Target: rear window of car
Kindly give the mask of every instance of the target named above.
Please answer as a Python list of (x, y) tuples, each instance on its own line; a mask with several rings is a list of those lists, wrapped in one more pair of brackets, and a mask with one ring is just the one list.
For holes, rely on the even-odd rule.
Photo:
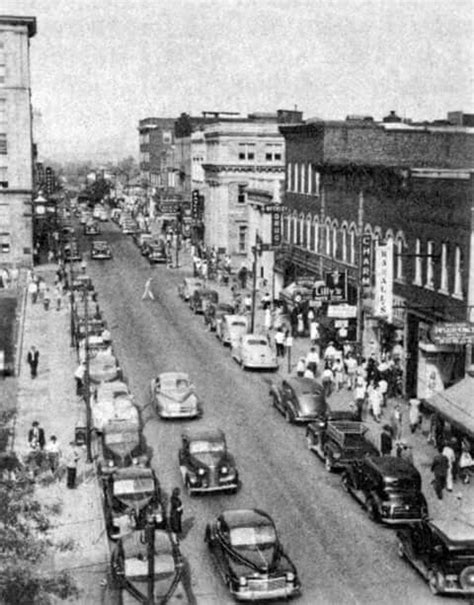
[(263, 339), (248, 339), (247, 342), (248, 345), (255, 346), (264, 345), (264, 346), (268, 345), (267, 341)]

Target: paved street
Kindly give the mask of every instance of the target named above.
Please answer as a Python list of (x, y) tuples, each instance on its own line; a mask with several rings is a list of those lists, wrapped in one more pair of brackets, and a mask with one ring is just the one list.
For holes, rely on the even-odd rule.
[[(304, 429), (287, 425), (281, 416), (271, 408), (267, 382), (270, 374), (243, 373), (215, 337), (203, 329), (202, 319), (192, 315), (178, 297), (176, 287), (183, 275), (179, 270), (170, 270), (163, 266), (151, 267), (141, 256), (130, 238), (125, 238), (109, 222), (104, 228), (114, 253), (114, 261), (90, 263), (88, 270), (99, 293), (99, 300), (110, 327), (115, 348), (131, 388), (142, 408), (146, 423), (145, 434), (154, 451), (153, 464), (166, 491), (181, 483), (177, 461), (180, 432), (188, 424), (159, 422), (149, 405), (149, 382), (158, 372), (179, 369), (190, 373), (204, 401), (204, 416), (200, 424), (210, 423), (223, 429), (240, 468), (243, 486), (236, 496), (184, 497), (186, 538), (183, 543), (183, 550), (191, 565), (193, 590), (198, 602), (204, 605), (232, 603), (228, 593), (214, 572), (203, 541), (205, 524), (224, 508), (258, 507), (270, 513), (275, 519), (283, 541), (297, 566), (303, 582), (303, 594), (299, 602), (306, 605), (333, 603), (436, 603), (426, 586), (409, 566), (398, 558), (394, 532), (373, 524), (357, 504), (342, 491), (339, 476), (327, 474), (322, 464), (305, 448)], [(156, 301), (141, 301), (144, 283), (150, 275), (154, 276), (153, 289)]]

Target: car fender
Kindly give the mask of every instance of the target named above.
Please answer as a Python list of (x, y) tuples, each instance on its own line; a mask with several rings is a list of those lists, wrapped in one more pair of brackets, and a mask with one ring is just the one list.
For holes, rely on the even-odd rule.
[(272, 382), (270, 386), (269, 394), (274, 400), (276, 402), (280, 405), (282, 400), (280, 390), (276, 384)]

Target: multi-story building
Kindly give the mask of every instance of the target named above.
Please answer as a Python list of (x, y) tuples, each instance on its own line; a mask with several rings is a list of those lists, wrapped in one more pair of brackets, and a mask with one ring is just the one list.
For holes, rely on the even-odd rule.
[(232, 254), (248, 255), (249, 249), (247, 190), (250, 181), (258, 178), (259, 188), (273, 192), (275, 187), (275, 183), (282, 179), (284, 172), (284, 140), (278, 129), (280, 123), (301, 121), (302, 113), (281, 110), (274, 114), (256, 113), (240, 118), (234, 118), (207, 126), (204, 132), (206, 148), (206, 158), (203, 167), (206, 181), (204, 207), (205, 243)]
[(32, 234), (33, 166), (32, 116), (29, 49), (30, 51), (30, 40), (36, 33), (36, 19), (32, 17), (2, 16), (0, 18), (0, 266), (7, 267), (32, 265)]
[[(435, 323), (471, 320), (474, 306), (474, 258), (472, 214), (474, 129), (460, 124), (459, 115), (450, 114), (450, 120), (418, 125), (404, 123), (392, 113), (383, 123), (376, 123), (370, 118), (349, 118), (344, 121), (321, 121), (280, 127), (286, 146), (286, 175), (284, 201), (288, 211), (283, 223), (283, 238), (286, 245), (279, 256), (275, 268), (288, 283), (298, 275), (309, 275), (316, 281), (315, 301), (325, 309), (329, 299), (332, 317), (338, 318), (337, 305), (331, 305), (331, 276), (347, 277), (348, 287), (344, 301), (356, 309), (358, 342), (364, 353), (393, 353), (401, 356), (406, 368), (406, 391), (411, 396), (426, 397), (430, 390), (439, 390), (463, 374), (465, 361), (464, 347), (453, 345), (437, 345), (430, 340), (430, 329)], [(339, 325), (351, 309), (341, 309)]]
[(161, 189), (173, 188), (175, 184), (174, 157), (174, 145), (175, 141), (174, 130), (174, 125), (177, 118), (155, 118), (151, 117), (140, 120), (138, 128), (139, 134), (139, 167), (142, 179), (150, 188)]

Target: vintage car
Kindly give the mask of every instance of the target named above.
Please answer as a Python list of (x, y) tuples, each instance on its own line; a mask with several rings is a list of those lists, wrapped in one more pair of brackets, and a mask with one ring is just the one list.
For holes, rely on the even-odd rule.
[[(136, 602), (145, 602), (148, 594), (149, 571), (148, 564), (148, 537), (144, 530), (135, 530), (117, 540), (111, 552), (111, 562), (112, 576), (119, 587), (133, 594), (139, 593), (144, 599)], [(172, 589), (179, 581), (183, 568), (183, 561), (177, 541), (172, 539), (170, 533), (164, 530), (155, 530), (153, 540), (153, 551), (154, 555), (153, 568), (154, 572), (153, 581), (155, 595), (163, 595), (172, 594)]]
[(85, 274), (78, 274), (74, 276), (71, 286), (72, 291), (88, 290), (90, 291), (94, 289), (91, 277)]
[(113, 382), (102, 383), (98, 385), (96, 393), (96, 399), (97, 403), (109, 402), (113, 402), (115, 398), (120, 397), (131, 397), (129, 389), (126, 383), (122, 381), (118, 380), (111, 381)]
[(156, 379), (151, 380), (151, 391), (152, 403), (156, 410), (159, 417), (163, 419), (176, 418), (199, 418), (202, 414), (201, 404), (196, 394), (194, 386), (190, 380), (188, 374), (180, 372), (168, 372), (160, 374)]
[(147, 248), (146, 255), (150, 264), (167, 263), (167, 256), (165, 242), (161, 240), (159, 241), (154, 241), (146, 243)]
[(229, 303), (209, 303), (204, 312), (204, 323), (209, 331), (216, 331), (217, 325), (222, 322), (225, 315), (234, 315), (234, 306)]
[(77, 241), (73, 240), (64, 244), (64, 262), (79, 262), (83, 259), (79, 249)]
[(239, 477), (233, 456), (228, 452), (224, 432), (217, 429), (197, 429), (195, 430), (188, 430), (182, 434), (182, 440), (179, 452), (179, 462), (180, 470), (186, 490), (191, 495), (197, 493), (221, 491), (228, 491), (235, 493), (239, 486)]
[(63, 235), (73, 234), (74, 232), (74, 226), (69, 222), (65, 222), (61, 227), (61, 231)]
[(241, 366), (244, 370), (249, 369), (261, 369), (275, 371), (279, 368), (276, 353), (271, 347), (265, 337), (257, 334), (244, 334), (239, 340), (232, 344), (232, 356)]
[(325, 421), (311, 422), (306, 429), (306, 438), (309, 449), (315, 452), (325, 463), (326, 470), (330, 472), (336, 469), (345, 468), (348, 464), (368, 456), (378, 456), (379, 452), (375, 446), (364, 437), (369, 428), (364, 423), (355, 421), (347, 421), (329, 420)]
[[(97, 355), (98, 352), (102, 351), (106, 351), (111, 345), (110, 343), (104, 341), (101, 335), (95, 334), (89, 334), (87, 340), (88, 341), (87, 352), (89, 359), (90, 359)], [(79, 340), (78, 355), (80, 361), (86, 361), (86, 340), (87, 339), (83, 338)]]
[(143, 529), (149, 522), (153, 522), (157, 528), (164, 528), (166, 521), (162, 501), (161, 489), (155, 473), (150, 467), (133, 466), (125, 468), (118, 469), (112, 474), (104, 476), (103, 480), (105, 519), (108, 536), (112, 539), (117, 539), (135, 529)]
[(279, 540), (274, 522), (269, 515), (259, 509), (243, 509), (241, 510), (228, 510), (221, 513), (216, 520), (206, 527), (205, 538), (215, 565), (234, 598), (240, 601), (255, 601), (275, 599), (287, 599), (300, 593), (301, 587), (296, 568), (284, 550)]
[(342, 487), (364, 506), (371, 520), (389, 525), (404, 524), (424, 519), (428, 513), (427, 502), (421, 490), (421, 476), (415, 467), (407, 460), (399, 457), (385, 456), (368, 456), (360, 460), (353, 461), (347, 465), (342, 475)]
[(107, 350), (108, 351), (100, 351), (89, 361), (89, 374), (91, 381), (96, 383), (107, 382), (120, 378), (121, 372), (118, 362), (115, 356)]
[(112, 258), (112, 254), (111, 249), (108, 242), (100, 240), (93, 240), (91, 247), (91, 251), (90, 253), (91, 259), (98, 260), (106, 260)]
[(189, 299), (189, 305), (192, 312), (196, 314), (203, 314), (207, 306), (212, 303), (217, 304), (219, 300), (218, 293), (214, 290), (206, 288), (199, 288), (195, 289)]
[(88, 221), (92, 218), (92, 215), (90, 211), (82, 210), (81, 212), (79, 221), (81, 225), (86, 225)]
[(113, 473), (119, 468), (124, 468), (134, 465), (147, 466), (149, 462), (148, 452), (146, 442), (139, 425), (135, 422), (122, 419), (113, 419), (107, 421), (104, 425), (101, 434), (101, 454), (98, 459), (98, 466), (99, 472), (103, 475)]
[(216, 335), (225, 346), (232, 346), (234, 342), (238, 342), (241, 336), (247, 334), (248, 328), (248, 321), (246, 316), (242, 315), (224, 315), (222, 322), (216, 326)]
[(101, 335), (106, 327), (106, 323), (101, 319), (94, 317), (89, 316), (87, 322), (84, 316), (80, 316), (76, 315), (74, 318), (75, 334), (78, 340), (85, 338), (87, 330), (88, 336), (95, 335)]
[(135, 220), (133, 219), (129, 219), (125, 218), (121, 223), (121, 229), (123, 234), (132, 234), (139, 230), (138, 226)]
[(130, 395), (117, 395), (112, 400), (104, 399), (100, 399), (92, 405), (92, 424), (94, 429), (98, 432), (102, 432), (107, 423), (115, 420), (126, 421), (139, 427), (140, 423), (139, 411)]
[(413, 524), (397, 531), (399, 555), (409, 561), (415, 568), (428, 582), (429, 588), (434, 595), (443, 594), (461, 594), (474, 597), (474, 529), (471, 523), (461, 518), (454, 517), (447, 519), (432, 519)]
[(201, 278), (185, 278), (182, 283), (178, 284), (178, 294), (182, 300), (187, 302), (190, 298), (194, 291), (199, 288), (203, 287), (203, 283)]
[(324, 389), (322, 385), (314, 379), (294, 376), (296, 377), (289, 377), (280, 383), (272, 383), (270, 390), (270, 394), (273, 406), (283, 414), (289, 423), (305, 423), (313, 421), (324, 421), (327, 416), (327, 412), (328, 408)]
[(153, 235), (150, 233), (138, 232), (133, 235), (134, 240), (140, 251), (143, 256), (147, 256), (147, 246), (149, 242), (153, 241)]
[(91, 222), (87, 222), (84, 226), (84, 234), (87, 235), (96, 235), (100, 234), (100, 228), (98, 224), (94, 221), (89, 221)]

